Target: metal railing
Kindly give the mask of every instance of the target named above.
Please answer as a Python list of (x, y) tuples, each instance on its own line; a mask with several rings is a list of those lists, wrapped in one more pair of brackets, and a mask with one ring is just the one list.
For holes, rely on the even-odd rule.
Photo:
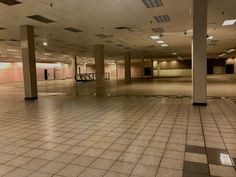
[[(82, 74), (78, 74), (74, 76), (74, 79), (78, 82), (82, 82), (95, 81), (96, 79), (96, 73), (80, 73)], [(110, 80), (110, 73), (105, 73), (104, 75), (104, 79), (106, 80)]]

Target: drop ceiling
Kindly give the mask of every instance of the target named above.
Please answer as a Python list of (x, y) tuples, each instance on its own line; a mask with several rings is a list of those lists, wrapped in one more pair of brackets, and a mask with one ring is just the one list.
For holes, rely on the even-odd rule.
[[(149, 58), (164, 58), (173, 57), (171, 53), (178, 53), (178, 57), (191, 58), (192, 1), (193, 0), (162, 0), (162, 6), (154, 8), (147, 8), (142, 0), (57, 0), (39, 0), (35, 1), (29, 0), (18, 0), (15, 5), (10, 5), (4, 4), (0, 0), (0, 54), (5, 58), (16, 58), (20, 59), (20, 51), (9, 51), (9, 49), (20, 50), (19, 35), (19, 26), (26, 24), (35, 26), (36, 55), (38, 59), (51, 60), (65, 60), (69, 59), (74, 55), (81, 57), (93, 57), (94, 44), (105, 44), (105, 57), (118, 57), (122, 56), (124, 52), (131, 51), (135, 52), (136, 58), (140, 57)], [(219, 0), (208, 0), (208, 34), (214, 36), (213, 42), (209, 40), (208, 51), (209, 56), (216, 56), (231, 48), (236, 48), (236, 25), (223, 27), (222, 24), (225, 19), (236, 19), (236, 5), (235, 0), (229, 0), (225, 1)], [(154, 40), (149, 37), (153, 35), (161, 35), (161, 40), (168, 44), (168, 47), (163, 47)], [(43, 46), (44, 41), (48, 41), (48, 47)]]

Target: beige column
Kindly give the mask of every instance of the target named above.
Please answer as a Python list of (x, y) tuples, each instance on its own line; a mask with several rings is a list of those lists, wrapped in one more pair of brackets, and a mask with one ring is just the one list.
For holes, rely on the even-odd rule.
[(105, 81), (104, 77), (105, 73), (104, 66), (104, 45), (98, 44), (100, 45), (95, 45), (95, 59), (96, 75), (96, 95), (99, 96), (104, 96), (105, 94)]
[(143, 78), (144, 76), (144, 58), (142, 56), (141, 63), (141, 72)]
[(153, 77), (153, 68), (154, 70), (153, 65), (153, 59), (150, 59), (151, 64), (150, 69), (151, 67), (151, 77)]
[(206, 106), (207, 104), (207, 38), (206, 40), (207, 32), (207, 0), (193, 0), (193, 30), (192, 51), (192, 78), (193, 94), (192, 92), (193, 100), (193, 105), (199, 105)]
[(75, 77), (78, 73), (77, 69), (78, 71), (77, 66), (77, 56), (74, 56), (74, 58), (72, 60), (73, 74), (73, 81), (76, 82)]
[(125, 52), (125, 83), (131, 83), (131, 52), (127, 52), (126, 54)]
[(25, 99), (28, 100), (36, 99), (38, 98), (37, 83), (36, 66), (35, 55), (35, 49), (34, 34), (34, 30), (33, 26), (26, 25), (22, 25), (21, 27), (20, 25), (20, 36), (21, 40), (22, 56), (23, 69), (24, 81), (24, 85)]
[(61, 70), (62, 76), (62, 80), (65, 80), (66, 79), (65, 72), (65, 63), (61, 62)]

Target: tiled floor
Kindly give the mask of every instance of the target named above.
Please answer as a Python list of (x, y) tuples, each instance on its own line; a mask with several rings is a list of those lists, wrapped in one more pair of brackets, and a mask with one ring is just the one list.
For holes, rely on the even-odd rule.
[[(107, 82), (107, 87), (106, 91), (107, 95), (118, 96), (143, 95), (147, 96), (160, 95), (164, 96), (169, 95), (192, 96), (192, 85), (190, 77), (181, 77), (179, 78), (156, 78), (152, 79), (148, 78), (144, 79), (133, 79), (131, 85), (125, 85), (123, 81), (116, 81), (112, 80)], [(54, 95), (72, 95), (76, 96), (93, 95), (96, 91), (95, 86), (95, 82), (80, 83), (74, 84), (72, 80), (68, 79), (69, 80), (43, 81), (39, 81), (38, 84), (39, 96)], [(215, 96), (222, 97), (220, 96), (229, 97), (236, 97), (236, 75), (216, 75), (212, 76), (208, 75), (208, 96)], [(2, 96), (7, 96), (10, 94), (15, 96), (20, 95), (23, 97), (23, 86), (22, 82), (17, 84), (0, 84), (0, 92), (2, 93), (7, 92), (8, 94)]]
[[(59, 81), (39, 82), (39, 101), (23, 101), (23, 84), (0, 85), (0, 177), (7, 177), (141, 177), (236, 177), (235, 167), (236, 159), (236, 85), (225, 78), (210, 78), (210, 96), (218, 96), (209, 98), (207, 107), (192, 107), (190, 97), (172, 96), (159, 96), (168, 94), (175, 95), (188, 95), (191, 88), (191, 83), (180, 77), (177, 81), (162, 79), (144, 82), (135, 82), (130, 85), (122, 85), (115, 86), (111, 84), (109, 90), (111, 97), (99, 97), (93, 96), (94, 90), (90, 83), (74, 85), (71, 81)], [(229, 96), (232, 98), (223, 98), (219, 96)]]
[(7, 177), (130, 177), (207, 177), (211, 176), (232, 177), (236, 176), (235, 168), (236, 158), (236, 104), (228, 99), (209, 99), (207, 107), (192, 107), (190, 98), (158, 97), (104, 97), (86, 96), (82, 97), (62, 96), (47, 96), (35, 101), (25, 102), (17, 97), (10, 99), (3, 96), (0, 102), (0, 176)]

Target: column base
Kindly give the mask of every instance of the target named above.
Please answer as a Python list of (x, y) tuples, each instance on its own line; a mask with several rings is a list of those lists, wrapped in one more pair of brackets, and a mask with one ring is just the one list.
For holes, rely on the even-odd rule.
[(37, 97), (25, 97), (25, 100), (37, 100), (39, 98)]
[(104, 87), (96, 87), (96, 96), (105, 96), (106, 90), (106, 88)]
[(193, 106), (207, 106), (207, 103), (193, 103)]

